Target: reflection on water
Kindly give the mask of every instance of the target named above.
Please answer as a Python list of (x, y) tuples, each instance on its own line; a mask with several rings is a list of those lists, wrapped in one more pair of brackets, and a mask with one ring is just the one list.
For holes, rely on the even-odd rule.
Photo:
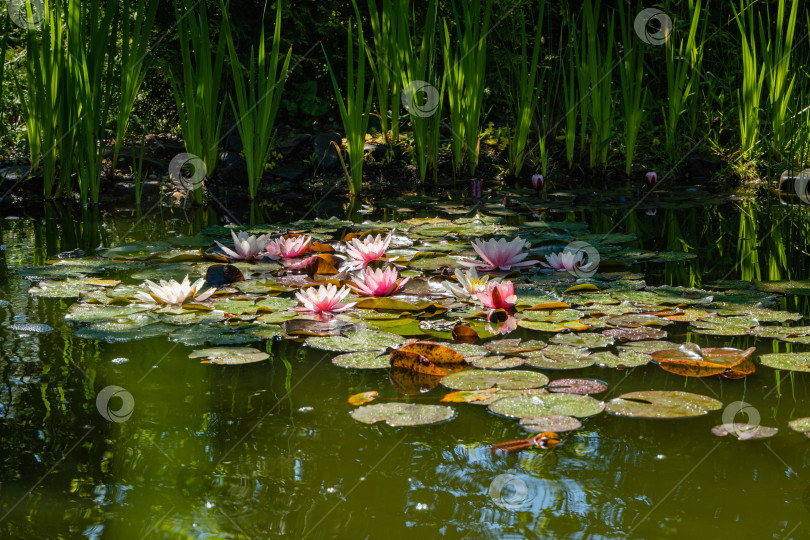
[[(458, 418), (446, 424), (410, 429), (355, 423), (348, 415), (347, 396), (376, 389), (384, 399), (397, 397), (384, 372), (359, 372), (332, 367), (329, 355), (288, 342), (257, 344), (272, 354), (270, 362), (236, 367), (201, 365), (187, 358), (190, 348), (159, 337), (113, 344), (75, 338), (62, 319), (70, 301), (29, 296), (16, 268), (40, 265), (58, 253), (193, 233), (221, 219), (214, 210), (162, 211), (147, 215), (71, 214), (69, 208), (49, 205), (40, 219), (7, 219), (0, 223), (0, 409), (0, 536), (7, 538), (248, 538), (421, 537), (474, 538), (807, 538), (810, 525), (810, 441), (786, 427), (788, 419), (810, 415), (807, 376), (761, 370), (744, 381), (683, 379), (649, 366), (626, 372), (589, 367), (576, 375), (600, 378), (610, 384), (609, 396), (651, 388), (689, 391), (752, 404), (762, 414), (762, 423), (781, 428), (769, 442), (740, 442), (713, 437), (709, 429), (720, 422), (720, 413), (687, 420), (644, 421), (600, 415), (590, 419), (553, 451), (528, 451), (513, 455), (491, 454), (486, 444), (525, 437), (515, 422), (489, 414), (485, 407), (458, 406)], [(696, 253), (699, 257), (685, 262), (637, 265), (650, 282), (705, 287), (714, 280), (803, 279), (807, 276), (808, 212), (766, 200), (718, 200), (684, 209), (670, 200), (646, 201), (631, 213), (610, 201), (571, 208), (552, 219), (587, 220), (593, 233), (635, 233), (638, 248)], [(702, 346), (756, 347), (762, 352), (802, 350), (805, 346), (743, 336), (731, 338), (689, 334), (683, 324), (672, 326), (671, 339), (695, 341)], [(132, 416), (124, 422), (106, 421), (95, 408), (98, 392), (112, 384), (128, 390), (135, 401)], [(8, 330), (9, 323), (48, 323), (54, 332), (28, 335)], [(781, 298), (779, 308), (808, 314), (806, 295)], [(387, 208), (381, 218), (398, 219), (396, 211)]]

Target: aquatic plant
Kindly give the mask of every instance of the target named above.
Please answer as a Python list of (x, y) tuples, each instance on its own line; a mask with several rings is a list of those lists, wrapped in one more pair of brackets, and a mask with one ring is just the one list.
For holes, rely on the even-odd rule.
[(394, 295), (408, 282), (410, 278), (406, 278), (402, 280), (398, 280), (398, 271), (394, 268), (389, 267), (384, 270), (380, 269), (373, 269), (366, 267), (364, 271), (357, 277), (352, 278), (352, 283), (348, 285), (359, 293), (366, 296), (381, 297)]
[(474, 298), (477, 293), (485, 289), (488, 281), (490, 280), (490, 276), (486, 275), (479, 277), (479, 276), (474, 266), (466, 271), (457, 268), (454, 273), (458, 281), (458, 285), (448, 281), (442, 282), (442, 286), (449, 292), (460, 298)]
[(355, 260), (348, 264), (353, 269), (365, 268), (370, 262), (380, 259), (388, 248), (392, 237), (389, 234), (384, 240), (379, 233), (376, 238), (371, 235), (367, 236), (361, 241), (356, 238), (352, 238), (347, 247), (346, 252)]
[[(252, 260), (261, 254), (272, 241), (270, 239), (270, 234), (266, 234), (258, 236), (252, 235), (244, 231), (238, 233), (238, 235), (232, 230), (231, 234), (235, 248), (232, 250), (217, 241), (215, 242), (228, 258), (236, 260)], [(268, 253), (273, 254), (273, 250)]]
[(453, 133), (451, 144), (454, 169), (459, 172), (465, 158), (471, 177), (475, 174), (478, 163), (480, 144), (479, 130), (485, 87), (487, 38), (490, 32), (490, 21), (493, 5), (492, 0), (488, 0), (482, 17), (481, 12), (481, 0), (472, 0), (468, 2), (461, 2), (463, 26), (454, 7), (458, 37), (455, 47), (451, 43), (450, 32), (446, 18), (443, 22), (443, 56), (450, 112), (450, 126)]
[(484, 289), (476, 292), (476, 296), (484, 305), (488, 309), (510, 309), (516, 304), (517, 300), (513, 283), (510, 281), (504, 281), (502, 282), (492, 282), (487, 284)]
[[(212, 46), (205, 5), (200, 6), (190, 0), (183, 0), (175, 5), (175, 17), (177, 21), (182, 67), (182, 76), (176, 74), (170, 78), (171, 85), (178, 113), (183, 140), (187, 153), (200, 158), (204, 164), (206, 176), (211, 175), (215, 169), (219, 150), (221, 126), (225, 108), (219, 98), (226, 41), (224, 36), (220, 37), (214, 50)], [(191, 195), (195, 202), (202, 202), (202, 183), (195, 182)], [(185, 10), (181, 12), (181, 3)]]
[[(540, 91), (543, 87), (544, 75), (545, 71), (541, 70), (538, 78), (539, 55), (541, 46), (542, 36), (543, 18), (545, 7), (545, 0), (540, 0), (539, 13), (534, 35), (534, 43), (530, 59), (527, 55), (527, 34), (524, 21), (521, 25), (521, 43), (520, 48), (521, 54), (516, 75), (517, 82), (515, 86), (517, 94), (515, 98), (515, 125), (508, 146), (508, 173), (514, 176), (518, 175), (522, 169), (526, 158), (525, 151), (528, 136), (534, 115), (538, 105)], [(541, 139), (544, 139), (544, 133), (541, 133)]]
[(596, 265), (594, 263), (590, 263), (583, 265), (584, 251), (573, 252), (568, 250), (554, 254), (546, 255), (547, 263), (541, 262), (541, 265), (547, 268), (551, 268), (557, 271), (568, 271), (579, 270), (583, 272), (589, 272), (595, 269)]
[[(648, 89), (644, 87), (644, 45), (633, 32), (633, 19), (628, 19), (623, 1), (619, 5), (619, 16), (624, 54), (619, 65), (620, 71), (622, 98), (624, 113), (625, 174), (629, 176), (632, 171), (632, 167), (638, 135), (644, 118), (645, 105), (648, 93)], [(639, 1), (635, 12), (642, 10)], [(636, 15), (631, 12), (631, 18)]]
[[(378, 12), (376, 0), (368, 0), (369, 17), (371, 25), (375, 49), (366, 48), (377, 91), (377, 101), (379, 108), (379, 116), (381, 129), (385, 143), (392, 145), (397, 142), (399, 130), (401, 79), (400, 75), (402, 56), (398, 48), (399, 39), (398, 35), (401, 25), (398, 24), (394, 0), (383, 0), (381, 8)], [(389, 136), (389, 124), (391, 132)]]
[(347, 179), (350, 192), (353, 196), (358, 194), (361, 188), (365, 141), (368, 126), (373, 83), (369, 87), (368, 93), (364, 94), (366, 54), (366, 47), (362, 27), (362, 22), (355, 0), (352, 1), (357, 20), (358, 35), (357, 44), (357, 69), (355, 78), (354, 45), (351, 24), (348, 25), (348, 33), (347, 66), (346, 81), (347, 89), (345, 102), (333, 70), (325, 50), (322, 46), (338, 104), (340, 114), (346, 137), (346, 146), (350, 164)]
[(269, 58), (265, 49), (265, 35), (263, 26), (260, 34), (258, 52), (255, 58), (253, 48), (251, 48), (247, 69), (243, 68), (239, 61), (230, 28), (226, 5), (222, 5), (223, 17), (222, 30), (227, 40), (233, 77), (236, 100), (230, 99), (233, 112), (237, 119), (236, 126), (243, 144), (243, 151), (247, 168), (249, 192), (251, 199), (256, 198), (265, 167), (275, 145), (274, 125), (292, 55), (292, 48), (289, 49), (279, 69), (279, 51), (281, 43), (281, 24), (282, 4), (280, 0), (276, 6), (276, 14), (272, 47)]
[(538, 262), (534, 260), (524, 261), (528, 254), (521, 251), (529, 244), (521, 238), (515, 238), (509, 242), (503, 238), (498, 240), (492, 239), (485, 241), (479, 239), (472, 241), (472, 246), (475, 251), (484, 262), (473, 261), (469, 260), (461, 261), (462, 266), (475, 267), (484, 271), (490, 271), (498, 269), (505, 271), (515, 268), (519, 268), (531, 266)]
[(354, 306), (355, 303), (339, 304), (349, 293), (351, 289), (344, 287), (338, 288), (333, 284), (330, 284), (317, 287), (307, 287), (294, 294), (304, 307), (294, 308), (299, 311), (306, 311), (321, 315), (337, 313), (344, 311)]
[[(311, 236), (301, 235), (287, 236), (278, 238), (273, 241), (275, 248), (272, 252), (278, 255), (279, 258), (296, 258), (308, 253), (312, 252), (311, 243)], [(268, 247), (269, 253), (272, 249)]]
[(191, 298), (195, 301), (199, 302), (208, 299), (217, 289), (211, 288), (198, 295), (205, 281), (202, 277), (193, 283), (189, 283), (188, 274), (181, 283), (174, 280), (165, 281), (161, 279), (158, 285), (148, 279), (143, 282), (150, 288), (150, 293), (140, 292), (134, 295), (136, 299), (149, 303), (160, 304), (166, 304), (172, 306), (182, 305), (187, 299)]

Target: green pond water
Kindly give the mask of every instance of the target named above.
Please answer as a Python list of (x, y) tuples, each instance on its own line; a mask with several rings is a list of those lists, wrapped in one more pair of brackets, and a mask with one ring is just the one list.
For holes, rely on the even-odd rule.
[[(810, 416), (809, 373), (776, 370), (758, 363), (763, 353), (809, 350), (807, 345), (748, 335), (720, 336), (693, 333), (685, 321), (665, 327), (671, 342), (693, 341), (703, 347), (756, 348), (757, 371), (743, 380), (681, 377), (652, 364), (625, 370), (596, 367), (561, 371), (539, 370), (551, 377), (600, 378), (610, 389), (594, 397), (604, 401), (637, 390), (677, 390), (710, 396), (725, 405), (744, 400), (762, 424), (780, 429), (771, 439), (741, 441), (713, 435), (710, 428), (723, 422), (723, 409), (693, 418), (652, 420), (600, 414), (583, 419), (583, 428), (563, 434), (559, 447), (493, 455), (488, 445), (531, 436), (515, 419), (494, 415), (484, 406), (454, 402), (455, 418), (442, 424), (398, 428), (354, 421), (347, 398), (359, 392), (378, 391), (381, 398), (405, 400), (391, 384), (387, 370), (341, 369), (330, 362), (337, 353), (315, 349), (291, 340), (254, 340), (247, 344), (271, 354), (267, 362), (219, 367), (187, 358), (199, 346), (170, 342), (165, 335), (115, 342), (77, 337), (64, 316), (75, 299), (31, 296), (31, 268), (41, 267), (62, 252), (135, 242), (177, 240), (226, 221), (216, 210), (71, 214), (67, 209), (49, 206), (36, 217), (4, 216), (0, 230), (0, 538), (550, 538), (595, 539), (710, 538), (807, 538), (810, 534), (810, 440), (787, 426), (791, 419)], [(685, 190), (636, 202), (630, 193), (615, 192), (553, 198), (545, 206), (527, 197), (528, 205), (549, 221), (586, 222), (591, 234), (628, 233), (637, 237), (622, 246), (654, 251), (694, 253), (696, 258), (671, 262), (643, 262), (625, 268), (643, 274), (647, 284), (709, 288), (713, 280), (806, 280), (810, 221), (806, 207)], [(419, 200), (402, 199), (364, 213), (321, 208), (310, 217), (401, 222), (419, 216), (459, 217), (457, 202), (442, 200), (443, 210)], [(107, 421), (96, 408), (99, 391), (114, 384), (132, 394), (132, 414), (124, 421)], [(771, 309), (810, 315), (805, 287), (798, 283), (787, 295), (777, 295)], [(522, 208), (507, 210), (491, 204), (480, 212), (514, 225), (534, 218)], [(439, 387), (412, 399), (413, 403), (435, 404), (448, 390)], [(554, 334), (519, 329), (506, 337), (546, 339)], [(45, 323), (55, 330), (39, 334), (11, 324)], [(103, 275), (139, 283), (120, 271)], [(110, 409), (121, 408), (121, 396), (112, 398)]]

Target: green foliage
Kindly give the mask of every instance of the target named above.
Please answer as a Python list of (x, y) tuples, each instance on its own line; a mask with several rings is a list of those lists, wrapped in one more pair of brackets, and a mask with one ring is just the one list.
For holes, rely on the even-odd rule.
[(279, 71), (279, 51), (281, 39), (281, 0), (277, 4), (272, 50), (268, 59), (265, 49), (264, 28), (260, 36), (258, 56), (255, 60), (252, 48), (246, 74), (239, 62), (227, 16), (227, 7), (223, 4), (224, 23), (222, 27), (228, 44), (235, 89), (236, 101), (231, 98), (231, 103), (234, 114), (238, 119), (236, 124), (244, 147), (244, 154), (247, 165), (249, 192), (252, 200), (256, 197), (265, 166), (273, 149), (274, 143), (274, 124), (293, 50), (289, 50)]

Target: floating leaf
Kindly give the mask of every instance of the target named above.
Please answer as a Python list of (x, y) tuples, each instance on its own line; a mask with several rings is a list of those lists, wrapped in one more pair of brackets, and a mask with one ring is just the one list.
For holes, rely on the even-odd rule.
[(478, 333), (468, 325), (464, 324), (460, 324), (453, 327), (452, 334), (454, 342), (468, 343), (470, 344), (474, 343), (480, 339)]
[(809, 437), (808, 433), (810, 433), (810, 417), (805, 417), (799, 418), (793, 420), (788, 423), (788, 426), (792, 429), (799, 432), (803, 432)]
[(731, 435), (735, 437), (739, 440), (745, 440), (769, 438), (777, 434), (778, 428), (756, 425), (740, 423), (733, 423), (731, 424), (722, 424), (712, 428), (712, 433), (717, 436), (721, 436)]
[(397, 346), (403, 341), (402, 337), (395, 334), (373, 331), (366, 331), (352, 330), (345, 332), (344, 336), (311, 337), (306, 340), (307, 345), (316, 348), (330, 351), (351, 352), (362, 351), (383, 350), (388, 348)]
[(598, 291), (599, 289), (597, 286), (591, 283), (583, 283), (572, 286), (564, 291), (565, 294), (576, 292)]
[(572, 416), (554, 415), (541, 415), (537, 416), (520, 418), (520, 424), (522, 428), (532, 432), (545, 432), (549, 431), (556, 432), (561, 432), (575, 430), (582, 426), (580, 420)]
[(547, 344), (539, 340), (534, 340), (522, 342), (518, 337), (513, 339), (503, 339), (490, 341), (484, 344), (484, 348), (497, 354), (516, 354), (538, 350), (545, 348)]
[(423, 356), (435, 364), (464, 366), (466, 363), (463, 356), (451, 348), (441, 344), (427, 341), (418, 341), (403, 346), (400, 351), (418, 354)]
[(488, 389), (469, 391), (457, 391), (446, 394), (440, 401), (445, 402), (463, 402), (467, 403), (485, 400), (487, 400), (491, 398), (501, 390), (498, 388), (490, 388)]
[(269, 358), (269, 354), (250, 347), (217, 347), (193, 351), (188, 357), (192, 359), (199, 358), (207, 358), (201, 363), (208, 363), (222, 365), (236, 365), (253, 363), (265, 360)]
[(752, 347), (744, 351), (730, 348), (701, 348), (692, 343), (687, 343), (678, 348), (659, 351), (652, 353), (652, 357), (664, 370), (685, 376), (702, 377), (720, 374), (740, 364), (754, 353), (756, 348)]
[(810, 353), (794, 353), (771, 353), (760, 356), (760, 361), (762, 364), (775, 369), (806, 372), (810, 372)]
[(378, 397), (379, 393), (376, 391), (366, 391), (368, 392), (359, 393), (351, 396), (347, 400), (349, 404), (355, 406), (359, 406), (372, 401)]
[(586, 395), (600, 393), (606, 391), (608, 388), (607, 384), (597, 379), (572, 379), (560, 379), (554, 380), (548, 383), (547, 387), (550, 392), (557, 393), (565, 393)]
[(538, 388), (544, 386), (548, 383), (548, 377), (540, 373), (533, 371), (514, 370), (501, 372), (495, 371), (474, 369), (457, 372), (449, 375), (441, 379), (441, 384), (449, 388), (457, 390), (479, 390), (491, 388), (496, 386), (502, 389), (521, 389)]
[(470, 364), (477, 368), (499, 370), (512, 368), (521, 366), (525, 363), (525, 359), (515, 356), (511, 357), (497, 356), (487, 356), (470, 360)]
[(607, 413), (623, 416), (645, 418), (672, 418), (698, 416), (703, 415), (710, 411), (717, 410), (722, 407), (722, 402), (707, 396), (679, 391), (639, 391), (625, 394), (608, 402), (606, 408)]
[(604, 347), (613, 344), (614, 338), (594, 333), (584, 333), (572, 334), (557, 334), (548, 340), (553, 343), (586, 348), (597, 348)]
[(336, 356), (332, 359), (332, 363), (337, 366), (346, 368), (363, 369), (386, 369), (390, 367), (390, 362), (388, 354), (378, 350), (379, 351), (369, 351), (348, 353)]
[(446, 371), (438, 367), (426, 357), (418, 353), (401, 350), (395, 350), (390, 353), (390, 363), (391, 367), (411, 371), (422, 374), (442, 377), (448, 374)]
[(505, 397), (492, 402), (488, 407), (491, 412), (504, 416), (525, 418), (545, 415), (574, 416), (580, 418), (594, 415), (599, 413), (604, 409), (605, 403), (589, 396), (573, 394), (545, 394), (543, 395), (531, 395), (511, 397)]
[(645, 365), (652, 361), (652, 356), (646, 353), (633, 351), (621, 351), (618, 357), (612, 352), (605, 351), (592, 354), (589, 358), (596, 365), (603, 367), (623, 369), (641, 366)]
[(378, 404), (365, 405), (350, 412), (351, 416), (357, 421), (368, 424), (384, 421), (390, 426), (394, 427), (424, 425), (442, 422), (452, 419), (456, 413), (451, 407), (446, 406), (403, 403), (382, 403)]
[(663, 338), (667, 336), (667, 332), (665, 331), (648, 327), (638, 327), (636, 328), (613, 328), (602, 331), (603, 335), (626, 341), (636, 341), (652, 339), (655, 340)]

